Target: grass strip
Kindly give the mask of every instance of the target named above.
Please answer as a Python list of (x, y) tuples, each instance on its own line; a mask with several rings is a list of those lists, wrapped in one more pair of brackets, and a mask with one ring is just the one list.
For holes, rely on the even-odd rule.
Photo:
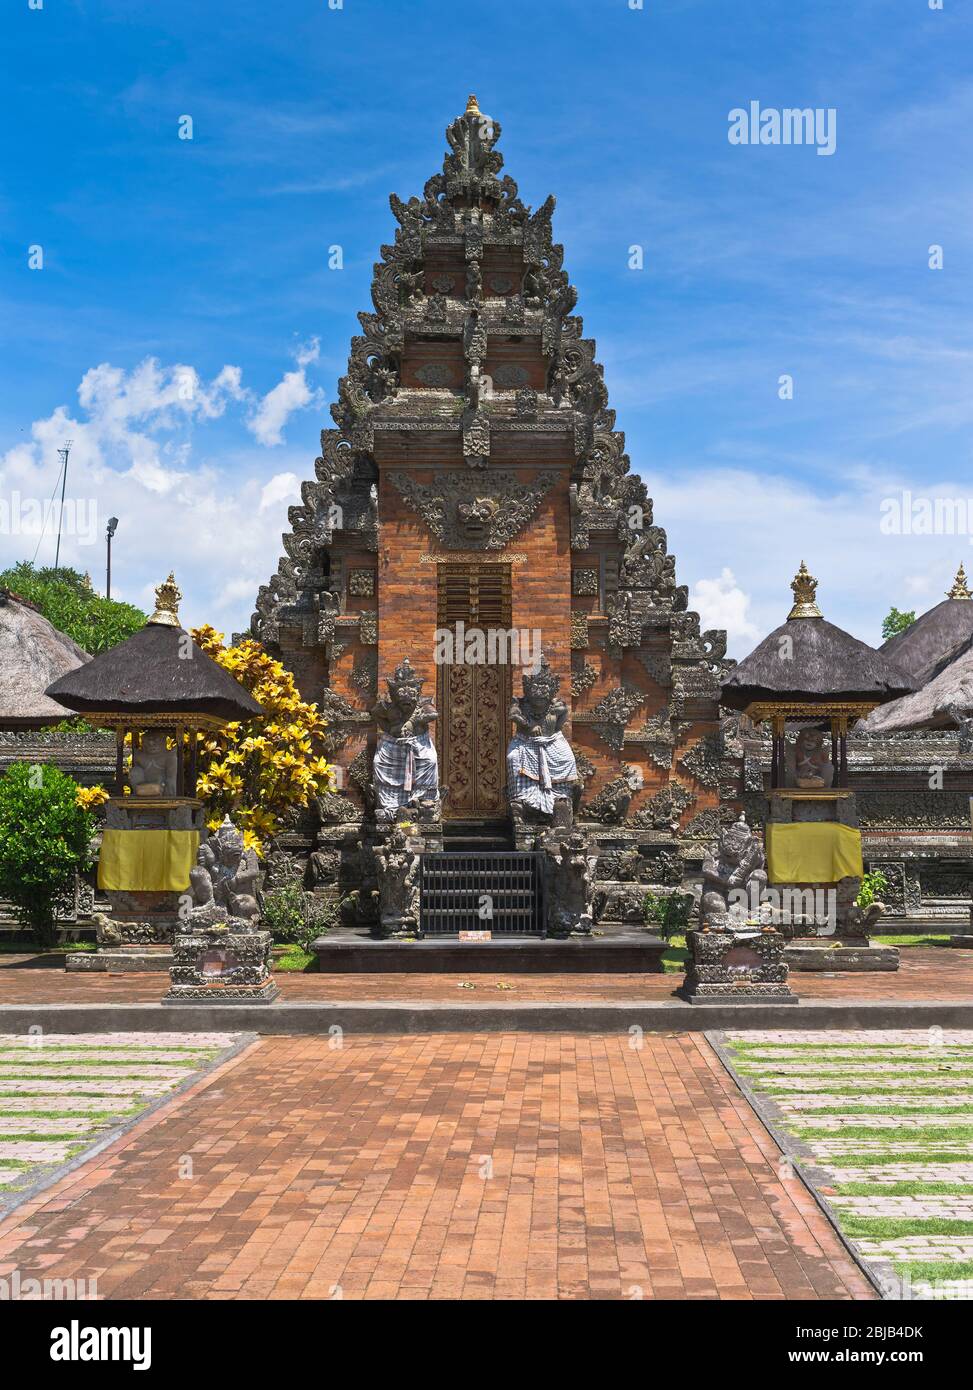
[[(973, 1196), (973, 1183), (928, 1182), (916, 1180), (884, 1183), (862, 1181), (836, 1184), (834, 1188), (835, 1195), (852, 1197), (885, 1196)], [(830, 1192), (822, 1195), (830, 1196)]]
[(973, 1105), (952, 1106), (929, 1103), (925, 1108), (913, 1106), (888, 1106), (880, 1104), (874, 1106), (856, 1105), (801, 1108), (795, 1112), (787, 1112), (789, 1121), (796, 1122), (817, 1117), (837, 1117), (851, 1115), (861, 1116), (907, 1118), (920, 1119), (924, 1113), (945, 1117), (954, 1116), (965, 1117), (973, 1115)]
[(890, 1144), (924, 1142), (968, 1142), (973, 1140), (973, 1126), (925, 1126), (914, 1129), (893, 1129), (862, 1125), (851, 1125), (838, 1130), (799, 1126), (789, 1127), (792, 1134), (804, 1140), (845, 1139), (865, 1139), (886, 1142)]
[(916, 1261), (896, 1261), (894, 1265), (897, 1272), (907, 1274), (914, 1283), (937, 1283), (949, 1280), (973, 1280), (973, 1261), (932, 1261), (928, 1262)]
[(973, 1160), (973, 1155), (944, 1149), (917, 1152), (892, 1149), (879, 1153), (843, 1154), (814, 1159), (816, 1166), (834, 1171), (846, 1168), (891, 1167), (901, 1164), (917, 1165), (922, 1164), (970, 1164)]
[(899, 1239), (909, 1236), (973, 1236), (973, 1220), (959, 1220), (944, 1218), (907, 1218), (861, 1217), (844, 1213), (841, 1209), (835, 1208), (843, 1233), (851, 1238), (866, 1239)]

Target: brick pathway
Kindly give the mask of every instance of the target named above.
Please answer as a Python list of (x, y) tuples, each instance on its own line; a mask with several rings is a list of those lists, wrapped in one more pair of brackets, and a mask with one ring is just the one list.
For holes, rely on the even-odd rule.
[[(284, 972), (276, 975), (284, 999), (352, 1002), (378, 1000), (462, 1002), (473, 1007), (513, 1001), (662, 1001), (671, 998), (682, 975), (634, 974), (630, 975), (420, 974), (351, 974), (329, 975)], [(802, 999), (967, 1001), (973, 994), (973, 951), (938, 948), (907, 948), (902, 951), (900, 970), (896, 973), (831, 975), (793, 974), (791, 984)], [(0, 957), (0, 1003), (158, 1002), (168, 987), (167, 973), (115, 975), (69, 973), (58, 967), (28, 965), (29, 957)]]
[(334, 1050), (325, 1038), (264, 1038), (0, 1225), (0, 1277), (18, 1267), (22, 1277), (98, 1278), (98, 1296), (130, 1298), (396, 1297), (407, 1298), (869, 1298), (871, 1290), (802, 1185), (778, 1174), (778, 1151), (702, 1037), (647, 1034), (638, 1050), (627, 1036), (441, 1036), (401, 1039), (352, 1036)]

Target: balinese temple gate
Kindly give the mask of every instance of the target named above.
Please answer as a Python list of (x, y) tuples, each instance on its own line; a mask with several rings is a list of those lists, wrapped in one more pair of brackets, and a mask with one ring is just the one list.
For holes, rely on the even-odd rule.
[[(277, 573), (259, 592), (251, 631), (293, 671), (304, 696), (322, 703), (341, 787), (277, 845), (279, 854), (306, 856), (311, 885), (341, 900), (345, 921), (410, 930), (411, 919), (426, 933), (485, 926), (419, 893), (414, 854), (466, 854), (467, 887), (503, 886), (501, 855), (547, 853), (575, 897), (538, 911), (530, 872), (506, 895), (520, 913), (496, 913), (493, 934), (604, 924), (641, 923), (646, 887), (672, 888), (694, 871), (719, 829), (720, 780), (732, 786), (733, 769), (724, 761), (718, 713), (726, 634), (700, 631), (643, 483), (632, 473), (591, 338), (586, 338), (552, 227), (553, 197), (534, 211), (523, 203), (497, 149), (500, 127), (473, 99), (447, 129), (448, 155), (419, 198), (390, 200), (398, 226), (374, 270), (372, 311), (363, 313), (312, 479), (303, 484)], [(392, 873), (411, 906), (385, 915), (378, 893)], [(376, 788), (404, 788), (394, 840)], [(413, 796), (431, 768), (425, 738), (435, 751), (439, 783), (432, 796)]]

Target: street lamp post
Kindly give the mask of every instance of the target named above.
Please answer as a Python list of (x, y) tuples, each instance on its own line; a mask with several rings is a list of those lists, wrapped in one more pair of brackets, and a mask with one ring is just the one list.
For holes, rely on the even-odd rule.
[(110, 517), (107, 523), (106, 533), (107, 551), (106, 597), (110, 599), (111, 595), (111, 551), (112, 539), (115, 533), (118, 523), (118, 517)]

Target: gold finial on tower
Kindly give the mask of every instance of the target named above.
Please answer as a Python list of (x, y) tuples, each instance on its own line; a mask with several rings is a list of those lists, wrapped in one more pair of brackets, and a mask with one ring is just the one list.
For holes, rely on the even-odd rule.
[(465, 114), (478, 116), (482, 114), (479, 109), (476, 94), (469, 94)]
[(180, 627), (178, 611), (178, 605), (183, 596), (174, 580), (174, 573), (170, 572), (168, 579), (155, 589), (156, 599), (156, 610), (148, 620), (147, 625), (162, 625)]
[(963, 564), (961, 562), (955, 577), (951, 590), (946, 593), (947, 598), (953, 599), (972, 600), (973, 596), (968, 585)]
[(795, 601), (787, 620), (798, 618), (819, 618), (823, 616), (816, 602), (816, 589), (819, 582), (809, 572), (803, 559), (799, 569), (790, 586), (794, 594)]

